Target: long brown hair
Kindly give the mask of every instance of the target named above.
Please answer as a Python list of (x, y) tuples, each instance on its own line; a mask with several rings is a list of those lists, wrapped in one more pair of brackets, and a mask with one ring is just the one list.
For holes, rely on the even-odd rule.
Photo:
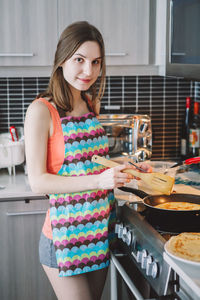
[[(61, 65), (74, 54), (77, 50), (84, 42), (89, 41), (96, 41), (100, 47), (101, 57), (101, 72), (99, 77), (96, 82), (92, 85), (88, 91), (82, 91), (81, 93), (84, 100), (86, 98), (84, 93), (90, 93), (92, 97), (90, 99), (94, 102), (96, 98), (101, 99), (103, 95), (105, 87), (105, 51), (104, 42), (101, 34), (97, 28), (85, 21), (82, 21), (73, 23), (66, 28), (62, 33), (58, 42), (57, 47), (55, 54), (54, 63), (52, 73), (49, 82), (48, 86), (45, 92), (41, 93), (38, 97), (48, 97), (57, 105), (66, 111), (73, 111), (72, 96), (69, 86), (67, 82), (64, 78), (62, 69)], [(96, 83), (99, 79), (99, 88), (97, 92)]]

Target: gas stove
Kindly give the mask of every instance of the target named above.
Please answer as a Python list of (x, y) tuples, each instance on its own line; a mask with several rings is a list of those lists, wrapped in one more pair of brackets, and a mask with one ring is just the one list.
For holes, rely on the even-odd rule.
[[(121, 206), (118, 206), (117, 211), (118, 221), (115, 227), (115, 231), (117, 236), (117, 250), (115, 256), (118, 257), (119, 262), (123, 264), (123, 260), (125, 260), (123, 267), (129, 266), (128, 275), (131, 276), (132, 270), (137, 269), (137, 275), (132, 277), (133, 283), (136, 277), (140, 276), (149, 287), (149, 292), (148, 297), (143, 296), (144, 285), (142, 284), (136, 287), (140, 295), (137, 299), (147, 299), (151, 298), (156, 299), (180, 299), (174, 295), (177, 282), (176, 282), (170, 267), (163, 258), (164, 246), (167, 240), (173, 235), (175, 235), (181, 232), (181, 228), (176, 228), (174, 231), (174, 225), (170, 226), (166, 228), (161, 225), (166, 225), (166, 220), (163, 222), (150, 214), (143, 204), (127, 203)], [(197, 216), (197, 219), (192, 224), (189, 231), (195, 231), (199, 226), (200, 216)], [(172, 220), (167, 220), (170, 225)]]

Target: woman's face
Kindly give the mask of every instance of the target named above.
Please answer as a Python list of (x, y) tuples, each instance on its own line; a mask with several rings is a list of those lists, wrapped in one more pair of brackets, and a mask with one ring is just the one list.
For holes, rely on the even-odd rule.
[(85, 91), (89, 89), (89, 88), (97, 79), (100, 73), (101, 67), (101, 55), (100, 48), (97, 42), (93, 41), (87, 41), (82, 44), (73, 55), (70, 59), (66, 60), (62, 65), (64, 79), (69, 83), (71, 87), (81, 91)]

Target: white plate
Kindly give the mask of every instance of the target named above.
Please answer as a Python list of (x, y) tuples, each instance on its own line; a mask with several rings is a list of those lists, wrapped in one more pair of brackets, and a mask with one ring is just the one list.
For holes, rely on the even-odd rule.
[(171, 253), (168, 249), (169, 241), (167, 241), (164, 246), (164, 248), (167, 254), (173, 258), (181, 262), (183, 262), (187, 264), (200, 267), (200, 262), (197, 262), (185, 259), (175, 255)]

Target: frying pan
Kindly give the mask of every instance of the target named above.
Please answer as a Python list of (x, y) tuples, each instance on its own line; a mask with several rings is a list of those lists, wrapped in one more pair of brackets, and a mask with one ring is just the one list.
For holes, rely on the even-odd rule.
[(170, 202), (187, 202), (191, 203), (200, 204), (200, 196), (196, 195), (188, 194), (182, 194), (176, 193), (169, 195), (150, 195), (143, 191), (136, 189), (128, 187), (121, 187), (117, 189), (119, 189), (125, 192), (133, 193), (143, 199), (143, 204), (149, 209), (156, 213), (162, 214), (175, 215), (195, 215), (200, 214), (200, 209), (196, 210), (176, 210), (164, 209), (156, 207), (156, 205), (163, 203)]

